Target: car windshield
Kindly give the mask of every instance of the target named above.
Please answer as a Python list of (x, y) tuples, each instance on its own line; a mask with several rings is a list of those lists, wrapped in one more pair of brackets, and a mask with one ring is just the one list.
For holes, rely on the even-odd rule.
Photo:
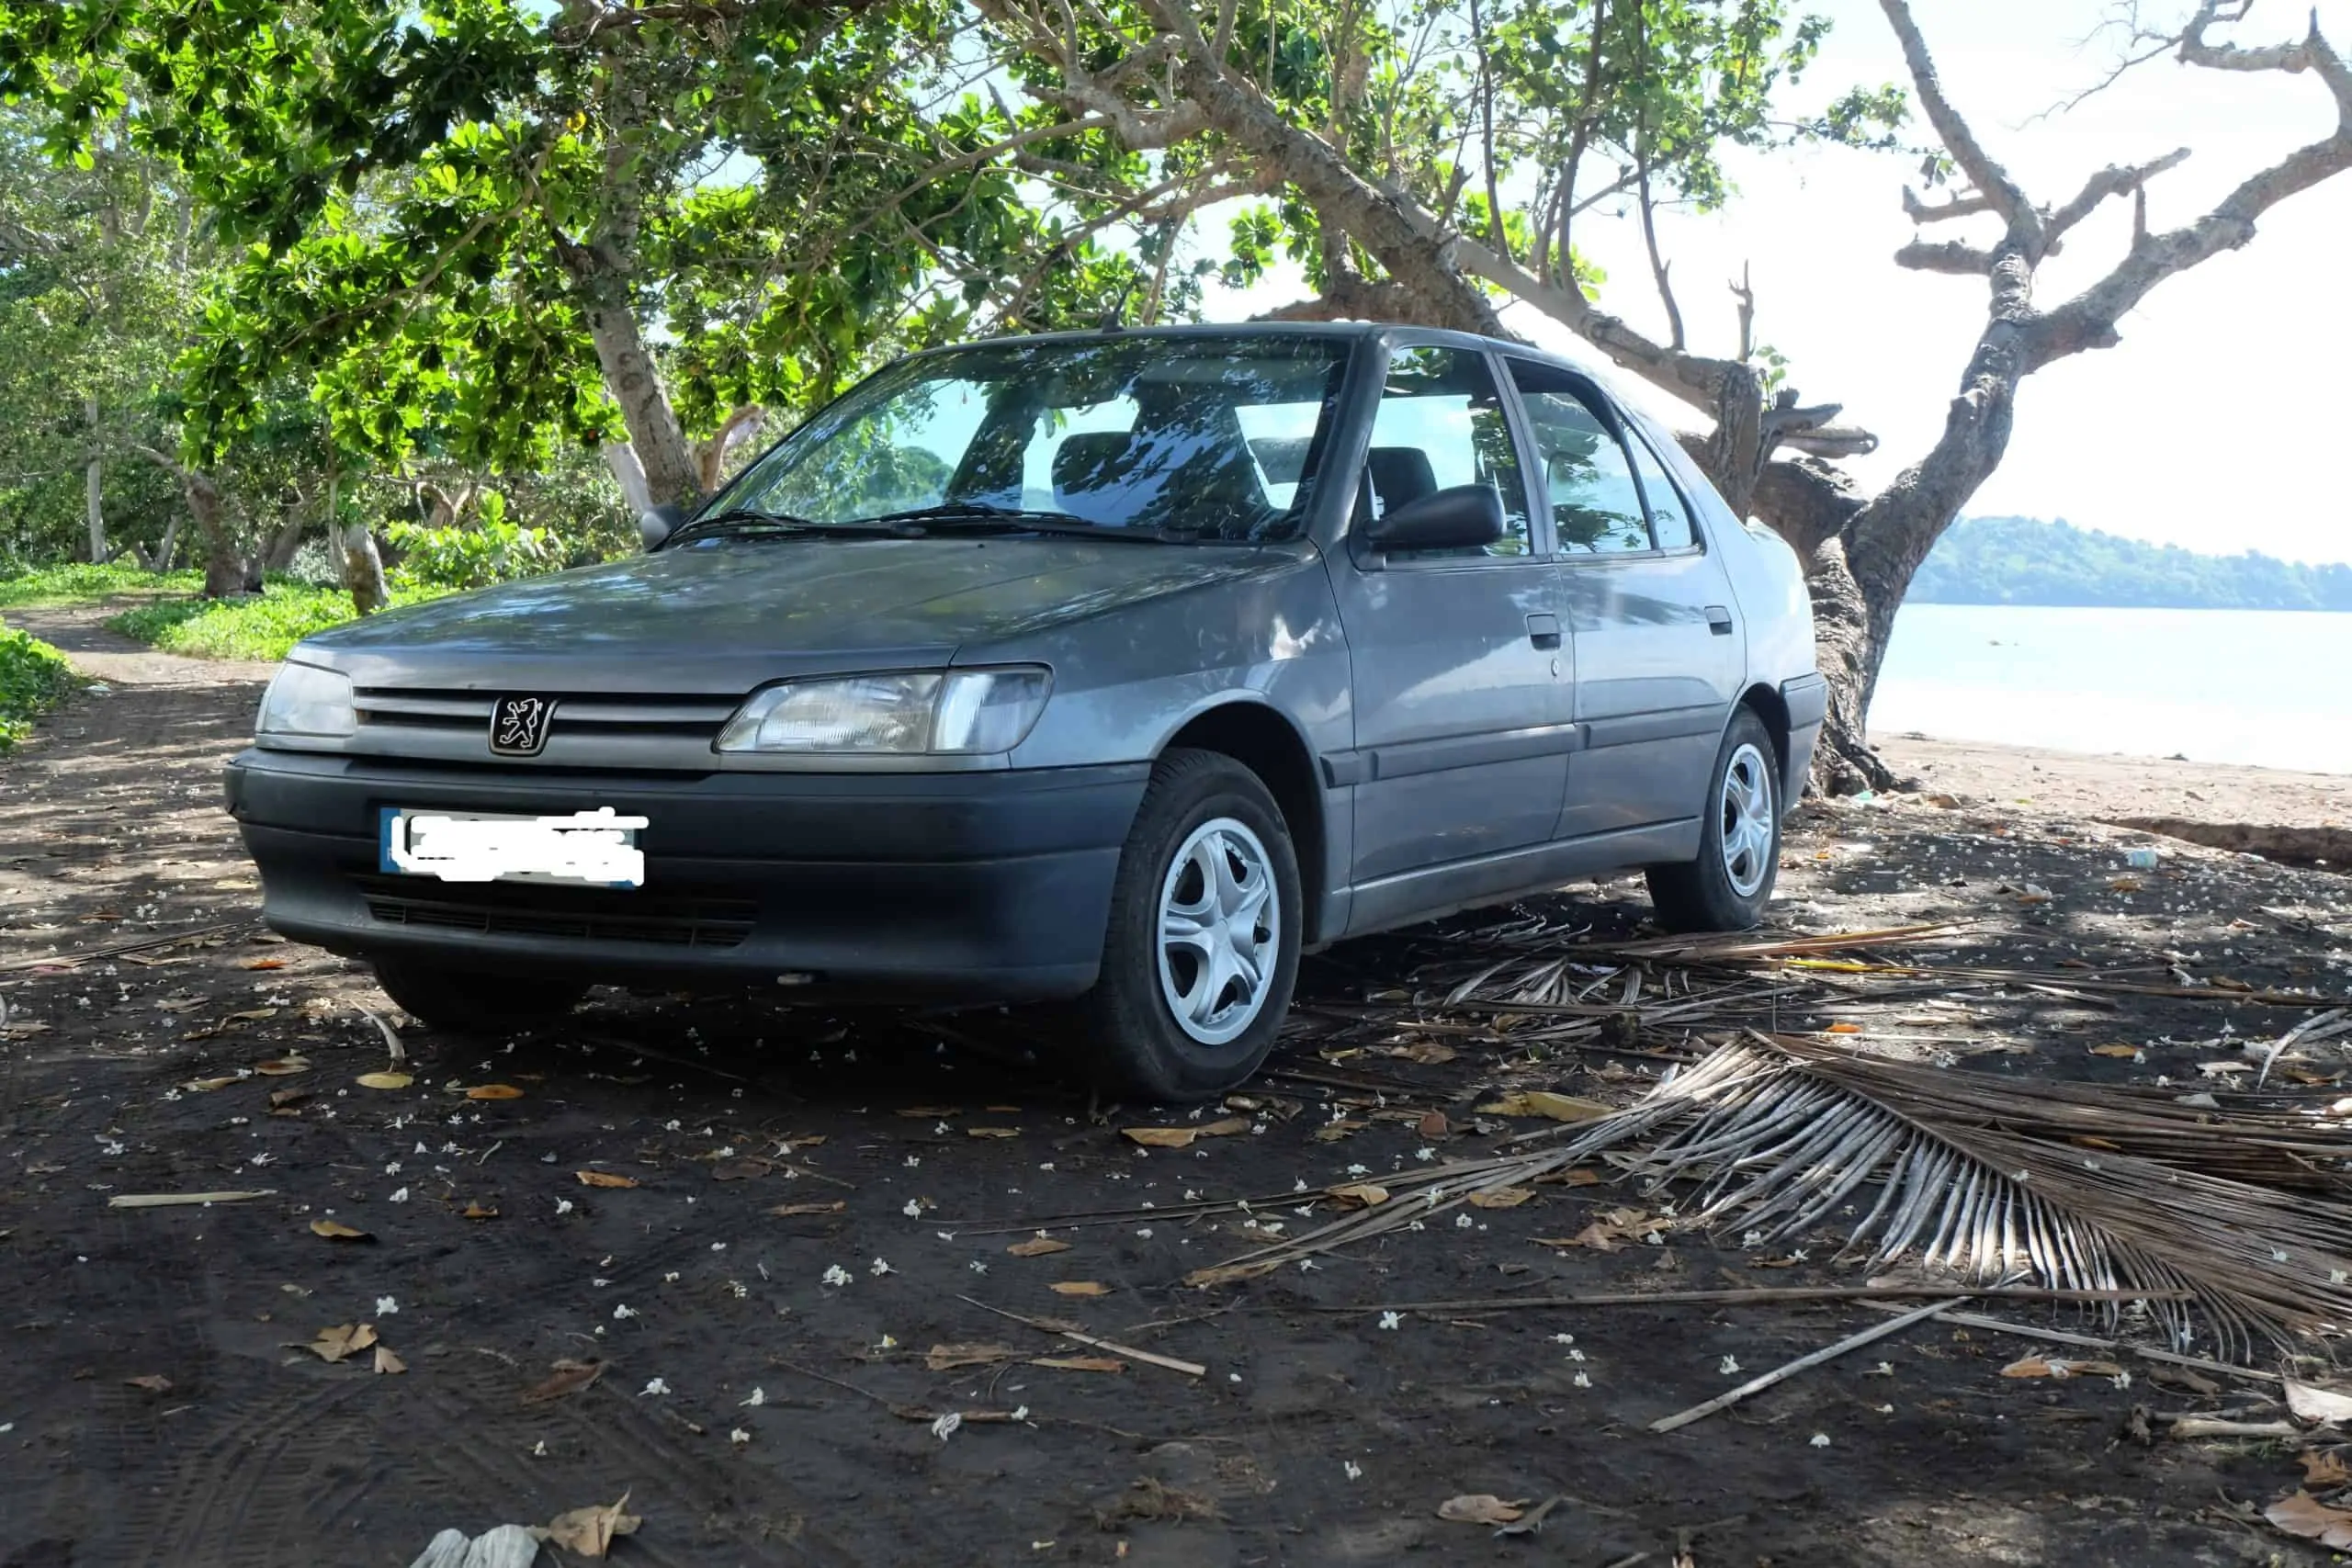
[(925, 529), (966, 525), (1051, 532), (1115, 530), (1172, 541), (1265, 542), (1299, 534), (1350, 343), (1306, 335), (1164, 336), (1140, 334), (1093, 339), (993, 344), (915, 358), (885, 371), (819, 415), (752, 468), (716, 502), (709, 515), (787, 517), (807, 532), (902, 520)]

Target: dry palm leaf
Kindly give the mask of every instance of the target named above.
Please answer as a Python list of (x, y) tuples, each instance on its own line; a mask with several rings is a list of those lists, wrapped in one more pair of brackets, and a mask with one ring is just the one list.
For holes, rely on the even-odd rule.
[(2352, 1157), (2352, 1134), (2280, 1115), (2224, 1116), (2153, 1097), (2073, 1085), (2026, 1084), (1876, 1059), (1815, 1042), (1756, 1035), (1753, 1043), (1723, 1046), (1627, 1110), (1574, 1130), (1576, 1136), (1545, 1152), (1455, 1164), (1390, 1179), (1391, 1201), (1189, 1277), (1196, 1284), (1225, 1283), (1380, 1233), (1645, 1139), (1650, 1147), (1620, 1162), (1653, 1183), (1693, 1178), (1702, 1182), (1693, 1224), (1735, 1227), (1764, 1242), (1801, 1234), (1854, 1209), (1846, 1247), (1875, 1267), (1910, 1257), (1964, 1285), (2030, 1280), (2051, 1289), (2149, 1292), (2149, 1305), (2177, 1348), (2204, 1328), (2225, 1356), (2241, 1358), (2299, 1333), (2336, 1331), (2352, 1322), (2352, 1205), (2336, 1199), (2346, 1180), (2320, 1164)]

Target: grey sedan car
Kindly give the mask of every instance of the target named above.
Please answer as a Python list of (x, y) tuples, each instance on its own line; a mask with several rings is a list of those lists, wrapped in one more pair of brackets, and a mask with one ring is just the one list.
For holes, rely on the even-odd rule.
[(1571, 362), (1517, 344), (1430, 330), (1350, 323), (1123, 331), (1000, 340), (910, 356), (876, 374), (766, 452), (695, 516), (649, 516), (646, 554), (377, 615), (303, 641), (273, 683), (226, 786), (279, 932), (369, 961), (397, 1004), (436, 1027), (501, 1030), (562, 1013), (593, 984), (779, 987), (792, 998), (956, 1004), (1080, 998), (1073, 1067), (1121, 1091), (1176, 1101), (1223, 1091), (1257, 1069), (1285, 1015), (1301, 951), (1622, 868), (1645, 868), (1659, 918), (1676, 929), (1740, 929), (1756, 921), (1774, 883), (1781, 817), (1804, 780), (1825, 707), (1801, 570), (1784, 544), (1733, 516), (1669, 436)]

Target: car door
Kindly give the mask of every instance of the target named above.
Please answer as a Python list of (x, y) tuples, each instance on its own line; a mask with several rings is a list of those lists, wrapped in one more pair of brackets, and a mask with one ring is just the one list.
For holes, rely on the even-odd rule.
[[(1335, 593), (1351, 661), (1356, 750), (1346, 763), (1355, 784), (1352, 882), (1363, 885), (1547, 842), (1565, 798), (1567, 750), (1575, 742), (1558, 583), (1534, 521), (1517, 436), (1489, 355), (1476, 348), (1410, 344), (1391, 348), (1361, 475), (1348, 549), (1331, 558)], [(1362, 537), (1372, 518), (1442, 487), (1490, 484), (1503, 500), (1505, 537), (1484, 549), (1371, 554)]]
[(1576, 663), (1573, 711), (1583, 744), (1572, 761), (1557, 836), (1575, 839), (1691, 818), (1701, 811), (1713, 761), (1744, 671), (1744, 635), (1727, 576), (1698, 531), (1690, 507), (1641, 434), (1589, 380), (1556, 367), (1513, 358), (1509, 365), (1539, 461), (1533, 464), (1553, 524), (1565, 616)]

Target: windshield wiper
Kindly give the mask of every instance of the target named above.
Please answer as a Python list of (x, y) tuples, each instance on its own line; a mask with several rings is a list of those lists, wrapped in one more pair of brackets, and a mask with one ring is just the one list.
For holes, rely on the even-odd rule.
[(792, 514), (773, 513), (748, 507), (734, 507), (684, 524), (664, 541), (665, 547), (689, 537), (721, 536), (831, 536), (852, 538), (898, 537), (910, 538), (923, 536), (924, 530), (910, 522), (901, 525), (887, 519), (865, 520), (843, 524), (822, 523)]
[(1096, 524), (1062, 513), (970, 502), (946, 503), (893, 513), (860, 521), (871, 525), (914, 525), (929, 532), (957, 531), (1021, 532), (1057, 536), (1110, 538), (1146, 543), (1184, 542), (1198, 537), (1196, 533), (1169, 526), (1147, 527)]

